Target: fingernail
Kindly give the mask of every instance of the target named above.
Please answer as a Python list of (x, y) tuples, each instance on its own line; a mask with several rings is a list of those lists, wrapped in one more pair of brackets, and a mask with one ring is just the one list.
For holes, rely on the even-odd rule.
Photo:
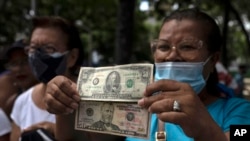
[(73, 113), (74, 111), (74, 109), (67, 108), (66, 113), (69, 114)]
[(72, 96), (73, 99), (78, 102), (81, 100), (80, 96), (75, 94), (75, 95)]
[(78, 104), (74, 102), (69, 105), (74, 109), (77, 109), (78, 108)]
[(143, 98), (139, 100), (138, 101), (138, 105), (142, 107), (144, 107), (144, 98)]

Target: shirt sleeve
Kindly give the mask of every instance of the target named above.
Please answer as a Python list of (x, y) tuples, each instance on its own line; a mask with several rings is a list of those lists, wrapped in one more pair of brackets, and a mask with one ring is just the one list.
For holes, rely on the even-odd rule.
[(11, 130), (11, 124), (7, 116), (4, 111), (0, 108), (0, 136), (4, 135), (10, 132)]
[(24, 103), (23, 104), (22, 99), (23, 95), (19, 95), (21, 96), (17, 97), (16, 101), (15, 99), (14, 105), (12, 109), (11, 115), (10, 115), (12, 120), (16, 125), (20, 127), (21, 123), (22, 108), (22, 106)]
[(238, 98), (232, 98), (232, 100), (229, 100), (226, 104), (224, 110), (225, 108), (224, 115), (224, 119), (223, 130), (225, 131), (229, 131), (230, 129), (230, 125), (250, 125), (250, 101), (244, 99)]

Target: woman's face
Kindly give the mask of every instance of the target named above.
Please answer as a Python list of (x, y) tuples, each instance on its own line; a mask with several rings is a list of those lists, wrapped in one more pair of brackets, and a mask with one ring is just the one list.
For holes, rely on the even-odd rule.
[(194, 22), (190, 20), (186, 20), (184, 19), (180, 21), (176, 20), (171, 20), (165, 23), (162, 27), (159, 36), (159, 40), (161, 41), (158, 41), (156, 49), (153, 54), (155, 62), (164, 62), (168, 61), (175, 62), (173, 61), (190, 62), (197, 62), (204, 61), (209, 57), (209, 53), (205, 44), (206, 35), (203, 27), (200, 22)]
[(159, 34), (159, 38), (155, 42), (154, 49), (153, 53), (154, 61), (157, 62), (168, 62), (166, 61), (173, 62), (204, 62), (210, 57), (211, 57), (208, 61), (204, 67), (203, 72), (205, 76), (212, 72), (219, 57), (219, 53), (215, 53), (211, 54), (208, 50), (205, 42), (207, 38), (206, 36), (207, 34), (208, 29), (206, 29), (206, 25), (205, 25), (201, 22), (194, 21), (185, 19), (181, 20), (171, 20), (167, 22), (163, 25)]
[(54, 48), (55, 51), (53, 52), (58, 52), (62, 53), (66, 51), (67, 51), (67, 38), (65, 34), (63, 32), (56, 28), (37, 28), (33, 31), (30, 42), (30, 46), (48, 46), (52, 48)]
[(17, 86), (23, 88), (21, 89), (26, 89), (32, 86), (37, 83), (37, 81), (34, 75), (32, 75), (32, 71), (29, 65), (28, 60), (28, 56), (25, 54), (24, 49), (15, 49), (17, 50), (13, 50), (10, 55), (10, 59), (9, 59), (8, 63), (10, 66), (9, 68), (12, 73), (13, 74), (15, 78), (15, 82)]

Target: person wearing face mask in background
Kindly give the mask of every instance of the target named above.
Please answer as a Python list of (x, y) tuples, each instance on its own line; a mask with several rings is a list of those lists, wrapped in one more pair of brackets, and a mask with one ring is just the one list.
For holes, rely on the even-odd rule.
[(20, 94), (29, 88), (33, 86), (39, 82), (33, 74), (30, 66), (28, 62), (28, 56), (25, 52), (25, 47), (27, 46), (27, 42), (25, 39), (21, 39), (12, 44), (9, 48), (7, 48), (5, 55), (5, 61), (6, 59), (5, 67), (13, 77), (13, 85), (14, 85), (12, 89), (18, 88), (18, 90), (11, 96), (6, 100), (5, 101), (5, 109), (7, 109), (7, 113), (9, 117), (9, 115), (12, 109), (14, 101), (19, 94)]
[[(6, 119), (6, 121), (1, 121), (0, 132), (0, 141), (3, 135), (1, 131), (5, 131), (5, 136), (9, 137), (11, 130), (10, 117), (10, 113), (12, 109), (15, 99), (23, 92), (34, 85), (38, 82), (36, 78), (34, 76), (29, 65), (28, 61), (28, 57), (25, 53), (24, 49), (27, 44), (26, 40), (24, 39), (20, 39), (9, 46), (5, 48), (3, 56), (3, 63), (5, 67), (5, 71), (1, 74), (0, 79), (0, 108), (2, 109), (0, 117), (2, 119)], [(9, 127), (6, 126), (9, 125)], [(6, 118), (3, 117), (8, 117)]]
[(18, 89), (13, 86), (13, 81), (14, 79), (12, 75), (4, 68), (5, 59), (1, 57), (4, 56), (5, 52), (5, 48), (3, 47), (1, 48), (0, 49), (0, 71), (1, 69), (0, 76), (0, 97), (0, 141), (9, 141), (9, 139), (11, 128), (11, 124), (6, 111), (4, 108), (5, 102), (7, 99), (18, 91)]
[[(157, 140), (178, 141), (229, 141), (229, 133), (230, 125), (235, 124), (250, 124), (250, 102), (242, 99), (234, 98), (228, 98), (220, 97), (220, 90), (217, 85), (218, 81), (217, 73), (215, 69), (215, 63), (219, 60), (221, 43), (222, 41), (219, 28), (215, 21), (207, 14), (197, 9), (187, 9), (174, 12), (165, 18), (160, 31), (158, 39), (153, 41), (151, 47), (155, 64), (155, 81), (147, 86), (143, 98), (138, 101), (139, 105), (147, 109), (152, 115), (149, 139), (143, 139), (128, 137), (124, 140), (129, 141), (144, 141), (148, 140), (153, 141)], [(68, 120), (64, 118), (65, 114), (69, 114), (76, 109), (79, 103), (79, 95), (76, 89), (76, 84), (63, 76), (53, 78), (48, 84), (45, 97), (46, 107), (49, 112), (57, 114), (57, 122), (56, 126), (62, 129), (56, 131), (61, 141), (66, 140), (71, 140), (78, 141), (68, 126)], [(102, 141), (103, 137), (96, 136), (92, 141)], [(84, 138), (84, 133), (81, 137)]]
[(82, 64), (83, 58), (83, 49), (79, 34), (77, 30), (73, 24), (66, 20), (60, 17), (35, 17), (32, 22), (33, 22), (33, 27), (30, 39), (30, 44), (26, 47), (26, 51), (33, 72), (36, 77), (40, 82), (40, 83), (24, 92), (15, 102), (11, 115), (13, 122), (13, 127), (11, 135), (11, 141), (26, 140), (27, 137), (30, 140), (38, 140), (38, 138), (32, 138), (36, 132), (31, 131), (46, 131), (49, 137), (54, 135), (55, 115), (50, 113), (46, 111), (45, 106), (43, 99), (45, 94), (45, 90), (48, 82), (54, 77), (58, 75), (63, 75), (69, 78), (73, 81), (77, 79), (79, 69)]

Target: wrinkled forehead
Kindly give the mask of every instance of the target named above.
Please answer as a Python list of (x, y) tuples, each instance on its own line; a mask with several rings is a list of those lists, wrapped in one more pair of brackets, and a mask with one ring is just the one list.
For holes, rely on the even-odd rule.
[(205, 41), (207, 38), (207, 31), (205, 27), (204, 23), (196, 20), (191, 20), (187, 19), (177, 20), (173, 19), (168, 21), (163, 24), (159, 34), (159, 39), (167, 40), (173, 42), (179, 42), (182, 40), (200, 40)]
[(42, 27), (43, 28), (39, 27), (33, 30), (30, 40), (30, 45), (52, 45), (59, 51), (63, 51), (67, 49), (67, 45), (68, 41), (67, 35), (58, 28)]

